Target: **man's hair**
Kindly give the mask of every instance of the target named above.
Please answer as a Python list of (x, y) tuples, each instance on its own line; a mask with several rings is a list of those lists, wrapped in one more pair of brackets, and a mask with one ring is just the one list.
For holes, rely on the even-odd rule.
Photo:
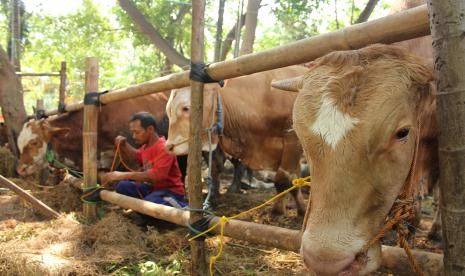
[(153, 126), (155, 131), (157, 131), (158, 127), (157, 123), (154, 117), (151, 113), (147, 112), (137, 112), (139, 113), (135, 113), (130, 117), (129, 122), (132, 122), (138, 120), (141, 122), (141, 127), (145, 129), (146, 129), (150, 126)]

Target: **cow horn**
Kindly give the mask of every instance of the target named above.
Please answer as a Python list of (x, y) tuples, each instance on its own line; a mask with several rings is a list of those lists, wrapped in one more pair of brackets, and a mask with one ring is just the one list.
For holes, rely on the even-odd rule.
[(293, 78), (288, 79), (272, 81), (271, 86), (275, 88), (287, 91), (296, 92), (297, 92), (302, 88), (303, 80), (301, 76)]

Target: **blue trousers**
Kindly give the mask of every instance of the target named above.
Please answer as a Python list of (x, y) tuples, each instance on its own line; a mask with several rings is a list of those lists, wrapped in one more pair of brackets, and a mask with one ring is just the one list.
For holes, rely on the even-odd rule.
[(118, 183), (116, 187), (116, 192), (125, 195), (136, 198), (143, 199), (147, 201), (155, 203), (178, 208), (182, 208), (187, 206), (183, 196), (179, 195), (168, 190), (160, 190), (151, 192), (152, 188), (149, 184), (135, 182), (133, 181), (123, 180)]

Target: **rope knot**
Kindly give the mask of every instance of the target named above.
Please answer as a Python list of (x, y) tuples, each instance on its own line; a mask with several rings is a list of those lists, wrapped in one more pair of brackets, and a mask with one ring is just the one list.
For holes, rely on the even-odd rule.
[(305, 186), (311, 186), (311, 182), (309, 181), (308, 180), (312, 177), (308, 176), (307, 177), (299, 178), (297, 178), (293, 180), (292, 181), (293, 186), (297, 187), (298, 188)]

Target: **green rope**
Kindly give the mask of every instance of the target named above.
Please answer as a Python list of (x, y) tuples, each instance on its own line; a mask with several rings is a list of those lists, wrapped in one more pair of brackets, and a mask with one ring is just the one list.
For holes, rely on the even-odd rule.
[(82, 172), (71, 168), (58, 160), (55, 156), (54, 152), (51, 150), (47, 150), (46, 154), (46, 158), (49, 163), (55, 163), (57, 164), (68, 171), (72, 175), (78, 178), (83, 178), (83, 174)]

